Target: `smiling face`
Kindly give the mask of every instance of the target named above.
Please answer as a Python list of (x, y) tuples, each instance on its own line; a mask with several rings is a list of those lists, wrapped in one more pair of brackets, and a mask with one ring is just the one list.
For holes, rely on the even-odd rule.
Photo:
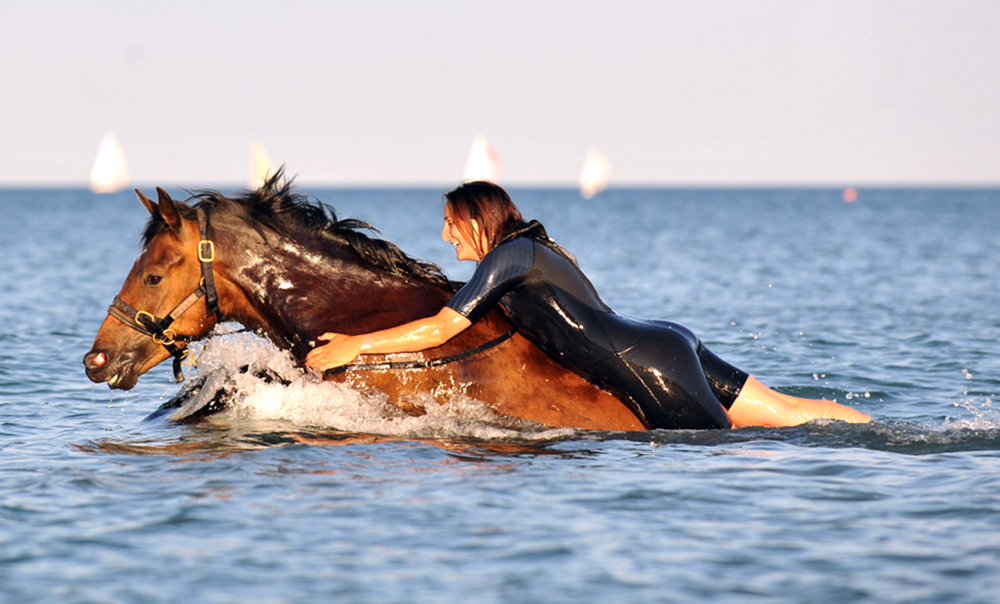
[[(444, 225), (441, 235), (442, 240), (450, 243), (455, 247), (457, 259), (461, 261), (468, 260), (477, 262), (481, 260), (481, 256), (476, 246), (472, 245), (472, 239), (465, 234), (453, 214), (449, 203), (445, 206)], [(476, 220), (471, 218), (468, 230), (473, 237), (478, 236), (482, 239), (481, 231)]]

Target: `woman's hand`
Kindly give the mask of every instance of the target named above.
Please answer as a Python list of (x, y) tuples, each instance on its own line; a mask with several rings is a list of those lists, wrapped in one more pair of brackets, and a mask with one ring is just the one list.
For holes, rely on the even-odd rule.
[(326, 370), (344, 365), (352, 361), (360, 354), (364, 340), (364, 336), (352, 336), (335, 333), (325, 333), (316, 339), (329, 342), (324, 345), (318, 346), (309, 352), (306, 357), (306, 363), (308, 367), (315, 369), (322, 373)]
[(444, 307), (438, 314), (390, 328), (366, 334), (352, 336), (335, 333), (325, 333), (316, 339), (329, 342), (311, 350), (306, 357), (306, 366), (321, 372), (350, 363), (360, 354), (389, 354), (403, 352), (417, 352), (441, 345), (470, 326), (471, 322), (465, 317), (448, 307)]

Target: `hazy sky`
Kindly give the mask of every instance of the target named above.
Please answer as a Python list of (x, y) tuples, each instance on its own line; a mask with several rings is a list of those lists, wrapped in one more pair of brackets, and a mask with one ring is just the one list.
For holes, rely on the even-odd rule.
[(85, 184), (102, 134), (115, 131), (126, 152), (133, 181), (145, 184), (216, 185), (247, 182), (252, 140), (262, 140), (274, 164), (284, 163), (302, 184), (451, 184), (459, 181), (474, 135), (485, 134), (504, 159), (504, 184), (571, 184), (589, 147), (598, 147), (611, 159), (617, 184), (1000, 184), (1000, 2), (951, 0), (627, 1), (362, 1), (356, 2), (172, 0), (168, 2), (0, 0), (0, 184)]

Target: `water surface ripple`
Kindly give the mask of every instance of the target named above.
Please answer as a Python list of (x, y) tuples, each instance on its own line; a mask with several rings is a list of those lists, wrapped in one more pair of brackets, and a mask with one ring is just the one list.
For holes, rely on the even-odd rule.
[[(525, 213), (543, 220), (552, 236), (574, 252), (608, 303), (622, 313), (679, 321), (693, 329), (713, 350), (777, 388), (797, 395), (831, 397), (871, 414), (877, 422), (861, 427), (826, 421), (788, 429), (634, 433), (549, 430), (492, 419), (475, 401), (457, 401), (449, 413), (418, 419), (379, 416), (380, 401), (317, 384), (292, 394), (250, 384), (238, 408), (207, 423), (180, 424), (149, 415), (178, 391), (165, 365), (151, 372), (127, 395), (87, 382), (80, 361), (133, 260), (146, 214), (134, 197), (73, 190), (0, 190), (0, 464), (0, 601), (5, 602), (692, 602), (995, 602), (1000, 589), (1000, 355), (1000, 295), (1000, 190), (865, 190), (849, 205), (833, 190), (612, 190), (586, 202), (571, 190), (513, 190)], [(441, 190), (310, 190), (344, 215), (369, 220), (407, 252), (439, 262), (455, 279), (471, 274), (439, 240)], [(204, 345), (203, 355), (225, 369), (241, 359), (280, 361), (280, 354), (252, 337), (235, 335)]]

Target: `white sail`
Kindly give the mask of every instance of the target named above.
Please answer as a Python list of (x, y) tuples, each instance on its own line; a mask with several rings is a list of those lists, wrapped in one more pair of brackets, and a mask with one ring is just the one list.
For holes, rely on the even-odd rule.
[(598, 193), (605, 189), (611, 176), (611, 164), (605, 155), (595, 148), (591, 148), (586, 155), (579, 179), (580, 192), (583, 197), (587, 199), (591, 199)]
[(463, 179), (465, 181), (484, 180), (499, 184), (502, 174), (502, 164), (499, 153), (492, 147), (488, 145), (486, 137), (482, 135), (475, 136), (466, 164)]
[(251, 190), (256, 190), (260, 188), (270, 175), (274, 174), (274, 170), (268, 155), (263, 145), (260, 141), (253, 141), (250, 148), (251, 154), (251, 162), (249, 186)]
[(127, 165), (123, 149), (114, 133), (108, 132), (102, 139), (90, 175), (90, 186), (92, 191), (96, 193), (112, 193), (120, 191), (128, 184), (129, 176)]

